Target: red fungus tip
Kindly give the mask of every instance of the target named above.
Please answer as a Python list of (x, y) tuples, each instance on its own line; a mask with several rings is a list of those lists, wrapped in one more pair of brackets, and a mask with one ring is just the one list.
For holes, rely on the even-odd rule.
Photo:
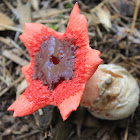
[[(10, 111), (14, 111), (14, 117), (19, 117), (31, 114), (39, 109), (44, 107), (48, 105), (56, 105), (59, 109), (63, 119), (65, 121), (72, 111), (75, 111), (79, 105), (87, 82), (91, 76), (95, 71), (102, 60), (100, 58), (100, 52), (96, 50), (91, 49), (89, 45), (88, 29), (88, 25), (85, 16), (81, 14), (77, 3), (76, 3), (71, 13), (67, 28), (64, 34), (57, 32), (50, 28), (38, 23), (25, 23), (25, 32), (19, 37), (22, 41), (26, 47), (30, 55), (31, 59), (30, 63), (22, 68), (22, 71), (25, 77), (28, 84), (28, 88), (25, 91), (8, 109)], [(48, 39), (52, 36), (51, 40)]]

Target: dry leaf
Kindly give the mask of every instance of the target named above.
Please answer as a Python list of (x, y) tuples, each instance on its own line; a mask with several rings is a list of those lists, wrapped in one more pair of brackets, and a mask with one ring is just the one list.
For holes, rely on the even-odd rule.
[(25, 79), (17, 86), (16, 97), (17, 99), (23, 91), (27, 88), (27, 83)]
[(110, 12), (106, 9), (98, 8), (96, 11), (96, 13), (100, 21), (100, 23), (104, 25), (107, 30), (110, 28), (111, 28), (112, 24), (111, 26)]
[(31, 22), (31, 10), (29, 6), (27, 5), (21, 5), (19, 6), (18, 6), (17, 10), (19, 15), (19, 19), (21, 28), (24, 29), (24, 24), (27, 22)]
[(30, 0), (31, 6), (32, 6), (34, 10), (38, 11), (39, 9), (39, 0)]
[(0, 29), (1, 31), (7, 29), (2, 26), (3, 25), (8, 25), (13, 26), (14, 24), (14, 23), (8, 16), (1, 12), (0, 13)]

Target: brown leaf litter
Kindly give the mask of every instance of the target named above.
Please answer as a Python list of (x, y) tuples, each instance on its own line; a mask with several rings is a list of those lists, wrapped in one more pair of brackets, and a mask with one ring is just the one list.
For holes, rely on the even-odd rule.
[[(21, 67), (29, 63), (30, 58), (24, 46), (18, 38), (20, 34), (24, 31), (24, 22), (35, 22), (42, 23), (60, 32), (64, 32), (68, 21), (70, 12), (76, 0), (53, 0), (55, 1), (47, 0), (19, 0), (15, 1), (3, 0), (0, 3), (0, 140), (36, 140), (40, 139), (55, 140), (94, 140), (140, 140), (140, 104), (135, 113), (128, 118), (122, 120), (112, 121), (101, 120), (93, 117), (85, 108), (79, 107), (77, 111), (73, 112), (67, 120), (63, 122), (57, 108), (53, 106), (49, 106), (38, 111), (32, 115), (19, 118), (13, 118), (12, 113), (7, 111), (8, 106), (24, 91), (27, 86), (27, 84), (21, 72)], [(87, 1), (82, 0), (78, 2), (80, 7), (81, 13), (85, 15), (88, 21), (90, 42), (90, 46), (101, 51), (101, 56), (103, 60), (103, 63), (114, 63), (124, 67), (135, 77), (140, 87), (140, 12), (139, 14), (140, 5), (139, 0), (105, 0), (99, 1), (85, 0)]]

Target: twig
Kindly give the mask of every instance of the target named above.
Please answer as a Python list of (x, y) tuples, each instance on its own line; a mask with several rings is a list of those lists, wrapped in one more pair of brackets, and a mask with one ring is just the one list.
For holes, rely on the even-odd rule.
[(5, 60), (6, 62), (5, 57), (2, 56), (2, 61), (1, 65), (3, 69), (3, 76), (5, 79), (5, 66), (6, 68), (5, 64)]
[(125, 130), (124, 139), (125, 140), (129, 139), (128, 138), (128, 122)]
[(44, 115), (43, 114), (43, 110), (41, 109), (38, 110), (40, 116)]
[(3, 0), (3, 1), (12, 12), (16, 17), (17, 18), (19, 18), (17, 11), (16, 11), (14, 7), (13, 9), (13, 7), (7, 0)]
[(7, 25), (0, 24), (0, 26), (5, 28), (9, 30), (16, 31), (18, 31), (22, 33), (25, 31), (23, 30), (22, 29), (11, 26)]
[(140, 59), (140, 55), (138, 56), (133, 56), (132, 59)]
[(10, 41), (3, 37), (0, 37), (0, 41), (5, 44), (11, 47), (12, 47), (12, 44), (11, 46)]
[(126, 60), (127, 60), (127, 58), (121, 54), (118, 54), (113, 60), (108, 63), (110, 64), (115, 63), (115, 62), (121, 58), (121, 59)]
[(10, 88), (16, 85), (25, 78), (23, 76), (14, 81), (11, 85), (0, 92), (0, 97), (6, 93)]
[(140, 2), (139, 1), (139, 0), (136, 0), (136, 5), (133, 17), (133, 20), (130, 31), (130, 34), (132, 34), (134, 29), (137, 17), (139, 9)]
[(14, 41), (12, 39), (8, 38), (8, 39), (12, 45), (16, 48), (29, 60), (30, 60), (29, 54), (28, 56), (25, 51)]
[(28, 137), (35, 134), (40, 132), (40, 130), (35, 130), (29, 133), (25, 134), (24, 134), (20, 136), (19, 135), (16, 139), (15, 137), (15, 140), (20, 140), (26, 137)]
[(133, 68), (128, 72), (131, 73), (131, 74), (136, 71), (136, 67)]
[(113, 59), (113, 60), (108, 63), (110, 64), (115, 63), (119, 58), (120, 60), (121, 55), (120, 57), (120, 53), (118, 56)]
[(11, 51), (5, 50), (2, 52), (3, 56), (5, 56), (7, 58), (20, 65), (20, 66), (24, 66), (28, 64), (29, 62), (17, 56), (13, 53)]
[(97, 42), (97, 45), (103, 45), (108, 44), (113, 42), (113, 40), (105, 40), (107, 41), (103, 41)]
[(92, 37), (95, 37), (96, 36), (94, 32), (88, 32), (88, 35)]
[(109, 2), (111, 6), (114, 10), (116, 13), (120, 14), (120, 12), (113, 3), (112, 0), (109, 0)]
[(97, 24), (96, 29), (98, 34), (100, 38), (104, 38), (103, 37), (102, 33), (99, 27), (98, 26)]
[(12, 62), (11, 60), (8, 60), (5, 65), (6, 66), (10, 65)]
[[(13, 82), (13, 79), (10, 73), (6, 67), (5, 57), (2, 57), (2, 64), (1, 64), (3, 71), (2, 69), (3, 73), (3, 78), (1, 75), (0, 78), (7, 86), (9, 86), (9, 82), (10, 84), (12, 80)], [(11, 81), (8, 80), (7, 82), (7, 76), (10, 80)]]
[(103, 0), (102, 2), (97, 5), (97, 6), (90, 10), (91, 13), (93, 13), (99, 8), (100, 8), (105, 4), (107, 0)]
[[(2, 57), (2, 64), (1, 64), (3, 73), (3, 77), (1, 76), (0, 78), (8, 87), (10, 83), (13, 82), (13, 78), (11, 74), (6, 67), (6, 62), (5, 57)], [(8, 80), (7, 78), (8, 76)]]

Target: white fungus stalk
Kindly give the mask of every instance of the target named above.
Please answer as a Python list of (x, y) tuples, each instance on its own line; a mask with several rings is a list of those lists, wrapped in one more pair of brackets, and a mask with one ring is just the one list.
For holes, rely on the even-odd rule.
[(94, 74), (90, 79), (87, 84), (81, 101), (81, 105), (88, 107), (91, 114), (100, 119), (115, 120), (122, 119), (127, 117), (133, 113), (138, 105), (139, 101), (139, 93), (140, 93), (138, 85), (136, 81), (130, 73), (124, 68), (120, 66), (112, 64), (103, 64), (99, 66), (97, 70)]

